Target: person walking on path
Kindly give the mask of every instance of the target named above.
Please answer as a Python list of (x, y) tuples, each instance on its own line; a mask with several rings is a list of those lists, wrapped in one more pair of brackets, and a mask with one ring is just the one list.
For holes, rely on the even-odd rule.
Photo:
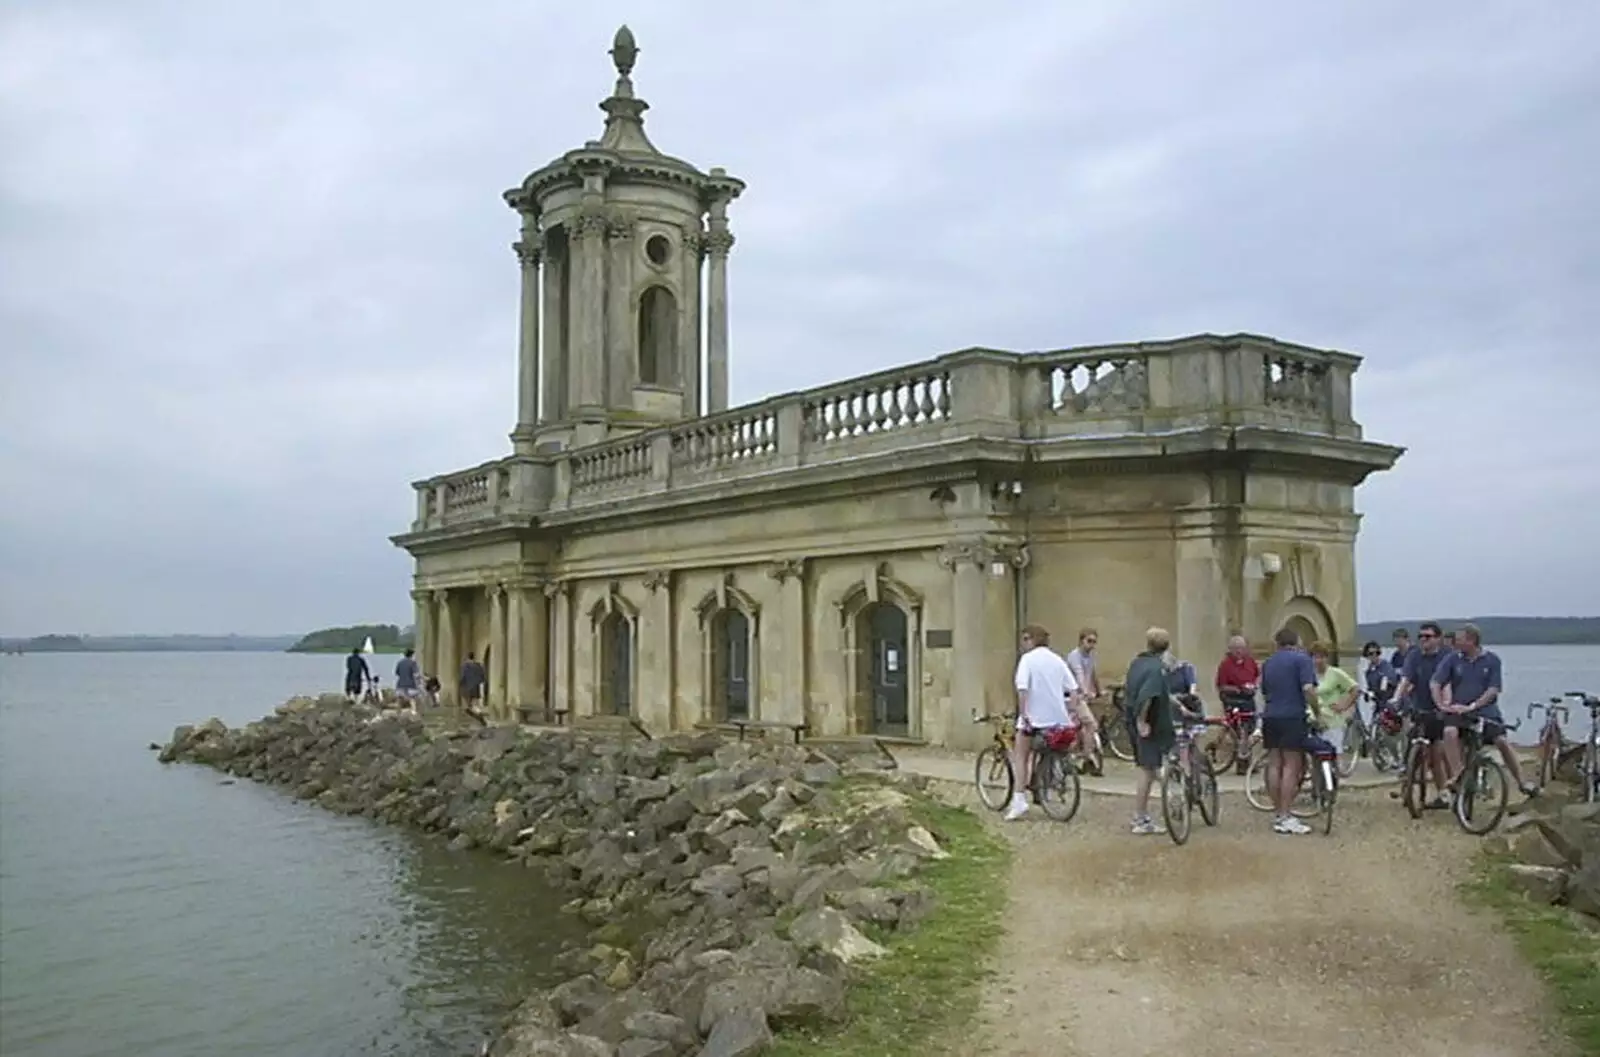
[(461, 667), (458, 683), (458, 687), (464, 710), (481, 723), (485, 722), (482, 707), (482, 702), (487, 681), (485, 669), (470, 651)]
[(1165, 830), (1154, 821), (1149, 812), (1150, 794), (1163, 760), (1175, 743), (1175, 730), (1168, 676), (1164, 659), (1170, 649), (1170, 635), (1164, 628), (1152, 627), (1146, 633), (1146, 650), (1134, 658), (1127, 671), (1125, 697), (1126, 723), (1133, 735), (1136, 764), (1139, 770), (1135, 791), (1135, 809), (1131, 832), (1141, 835), (1159, 834)]
[(348, 702), (353, 703), (360, 701), (363, 690), (371, 683), (372, 675), (359, 646), (354, 647), (346, 659), (346, 672), (344, 684), (345, 695)]
[(414, 657), (414, 649), (406, 648), (401, 659), (396, 665), (395, 672), (397, 694), (414, 715), (418, 710), (420, 666)]

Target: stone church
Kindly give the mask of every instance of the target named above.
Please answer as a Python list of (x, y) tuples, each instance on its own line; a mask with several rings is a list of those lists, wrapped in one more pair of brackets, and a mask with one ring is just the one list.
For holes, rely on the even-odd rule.
[(503, 197), (522, 222), (515, 249), (521, 272), (516, 418), (508, 456), (415, 483), (416, 519), (394, 542), (414, 556), (419, 657), (448, 689), (469, 650), (487, 664), (494, 715), (628, 716), (655, 732), (737, 720), (805, 724), (819, 736), (874, 735), (964, 748), (985, 736), (973, 711), (1007, 707), (1021, 624), (1049, 626), (1064, 653), (1082, 625), (1099, 629), (1103, 679), (1121, 671), (1152, 623), (1172, 629), (1176, 651), (1209, 673), (1235, 630), (1264, 650), (1284, 622), (1348, 652), (1356, 623), (1354, 489), (1372, 472), (1393, 466), (1402, 449), (1365, 441), (1351, 409), (1358, 356), (1242, 333), (1022, 353), (982, 347), (729, 408), (729, 210), (746, 185), (719, 167), (702, 170), (655, 147), (631, 79), (638, 48), (624, 27), (610, 50), (618, 74), (601, 135), (533, 172)]

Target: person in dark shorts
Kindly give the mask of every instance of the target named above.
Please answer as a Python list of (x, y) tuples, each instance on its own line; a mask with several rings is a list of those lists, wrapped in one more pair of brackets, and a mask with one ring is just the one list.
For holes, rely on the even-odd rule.
[(473, 653), (469, 652), (460, 670), (458, 688), (464, 710), (473, 717), (483, 723), (483, 713), (482, 706), (487, 679), (484, 667), (475, 657)]
[(1273, 831), (1282, 834), (1305, 834), (1311, 829), (1291, 814), (1291, 806), (1298, 793), (1302, 775), (1305, 749), (1310, 730), (1307, 718), (1307, 708), (1320, 721), (1320, 708), (1316, 694), (1317, 677), (1311, 656), (1299, 648), (1299, 636), (1292, 628), (1284, 627), (1274, 635), (1276, 650), (1261, 667), (1261, 686), (1264, 702), (1260, 724), (1263, 745), (1268, 751), (1267, 777), (1274, 810)]
[[(1408, 708), (1414, 723), (1420, 724), (1424, 735), (1429, 739), (1429, 762), (1437, 790), (1445, 790), (1448, 780), (1447, 763), (1443, 743), (1446, 718), (1439, 710), (1432, 685), (1433, 676), (1447, 654), (1443, 644), (1444, 636), (1437, 622), (1427, 621), (1419, 626), (1417, 644), (1406, 653), (1399, 683), (1395, 689), (1394, 699)], [(1425, 805), (1433, 809), (1444, 809), (1450, 805), (1441, 792)], [(1401, 774), (1402, 784), (1408, 777)]]
[(356, 646), (346, 658), (346, 672), (344, 689), (347, 700), (352, 703), (358, 702), (365, 687), (371, 684), (371, 673), (365, 659), (361, 653), (360, 648)]
[[(1481, 630), (1469, 622), (1459, 629), (1458, 649), (1444, 655), (1430, 679), (1441, 712), (1446, 716), (1455, 716), (1466, 722), (1482, 718), (1482, 743), (1496, 746), (1509, 773), (1526, 797), (1537, 796), (1539, 788), (1524, 779), (1519, 758), (1509, 742), (1503, 716), (1498, 703), (1503, 689), (1502, 663), (1497, 654), (1483, 648)], [(1464, 764), (1459, 729), (1445, 728), (1444, 748), (1454, 783), (1458, 781)]]
[(1175, 743), (1175, 731), (1167, 671), (1164, 658), (1170, 648), (1170, 635), (1165, 629), (1153, 627), (1147, 631), (1146, 650), (1133, 659), (1126, 676), (1124, 704), (1126, 725), (1133, 735), (1136, 765), (1139, 769), (1135, 793), (1135, 809), (1131, 832), (1142, 835), (1163, 833), (1164, 829), (1151, 818), (1149, 811), (1150, 794), (1163, 760)]

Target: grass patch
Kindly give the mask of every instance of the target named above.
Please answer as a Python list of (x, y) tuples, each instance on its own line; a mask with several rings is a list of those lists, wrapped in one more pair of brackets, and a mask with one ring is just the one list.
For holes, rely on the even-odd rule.
[(852, 980), (847, 1001), (849, 1021), (838, 1028), (787, 1031), (779, 1036), (772, 1057), (922, 1057), (960, 1045), (977, 1009), (981, 984), (1001, 935), (1011, 849), (969, 812), (914, 796), (912, 812), (919, 822), (941, 836), (950, 858), (926, 863), (915, 879), (935, 892), (937, 907), (915, 930), (872, 936), (890, 948), (890, 953)]
[(1464, 890), (1471, 901), (1496, 911), (1507, 925), (1524, 957), (1538, 972), (1552, 990), (1564, 1027), (1584, 1057), (1600, 1057), (1600, 932), (1590, 930), (1573, 919), (1573, 913), (1564, 908), (1537, 904), (1524, 897), (1509, 881), (1508, 860), (1489, 857), (1479, 864)]

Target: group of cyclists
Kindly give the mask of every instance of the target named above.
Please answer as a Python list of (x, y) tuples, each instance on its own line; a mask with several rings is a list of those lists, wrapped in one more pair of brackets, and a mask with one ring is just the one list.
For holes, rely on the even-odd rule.
[[(1247, 732), (1267, 752), (1266, 771), (1275, 833), (1297, 835), (1311, 830), (1290, 811), (1299, 792), (1306, 755), (1336, 759), (1346, 746), (1345, 725), (1359, 719), (1362, 700), (1371, 700), (1375, 716), (1384, 709), (1421, 730), (1429, 744), (1427, 761), (1438, 793), (1427, 807), (1446, 808), (1464, 767), (1462, 731), (1480, 724), (1482, 744), (1496, 746), (1512, 779), (1527, 797), (1539, 790), (1525, 778), (1498, 704), (1503, 687), (1501, 659), (1483, 646), (1481, 629), (1470, 623), (1449, 634), (1432, 621), (1421, 623), (1414, 644), (1408, 629), (1396, 630), (1390, 657), (1373, 641), (1362, 647), (1364, 666), (1355, 676), (1339, 667), (1327, 643), (1302, 644), (1295, 630), (1286, 626), (1274, 635), (1274, 652), (1259, 662), (1242, 636), (1232, 637), (1215, 673), (1215, 684), (1228, 727)], [(1098, 632), (1093, 627), (1080, 630), (1076, 647), (1064, 658), (1051, 648), (1048, 629), (1030, 624), (1021, 634), (1021, 652), (1014, 680), (1018, 704), (1011, 763), (1017, 779), (1005, 819), (1016, 820), (1028, 812), (1029, 767), (1036, 738), (1067, 730), (1076, 752), (1092, 752), (1099, 743), (1099, 722), (1092, 706), (1104, 696), (1097, 670)], [(1152, 835), (1164, 831), (1148, 810), (1151, 792), (1166, 756), (1206, 720), (1195, 666), (1174, 656), (1168, 631), (1152, 627), (1146, 633), (1146, 648), (1128, 666), (1118, 719), (1128, 727), (1138, 770), (1131, 832)]]

